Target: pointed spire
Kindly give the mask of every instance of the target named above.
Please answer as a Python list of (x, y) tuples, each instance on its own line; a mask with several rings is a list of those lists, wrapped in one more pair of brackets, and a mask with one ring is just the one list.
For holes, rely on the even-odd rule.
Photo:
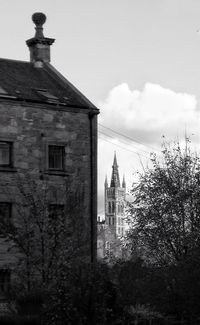
[(114, 154), (114, 158), (113, 165), (114, 166), (118, 167), (117, 163), (116, 152), (115, 150)]
[(110, 187), (120, 187), (120, 180), (119, 176), (118, 167), (116, 155), (116, 151), (114, 154), (114, 159), (113, 163), (112, 170), (111, 182)]
[(105, 183), (104, 184), (105, 188), (109, 187), (108, 186), (107, 174), (105, 178)]
[(122, 186), (124, 188), (126, 188), (125, 175), (123, 175), (123, 179)]

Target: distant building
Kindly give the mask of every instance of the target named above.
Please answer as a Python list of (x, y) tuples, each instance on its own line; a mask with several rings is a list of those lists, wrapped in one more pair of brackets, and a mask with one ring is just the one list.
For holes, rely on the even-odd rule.
[[(85, 254), (91, 262), (96, 259), (97, 181), (97, 119), (98, 109), (67, 80), (50, 64), (50, 48), (55, 39), (44, 37), (43, 32), (43, 25), (46, 19), (45, 15), (41, 13), (36, 13), (32, 16), (36, 31), (35, 36), (26, 42), (30, 52), (30, 63), (16, 60), (0, 59), (0, 186), (0, 218), (16, 220), (17, 216), (17, 189), (14, 185), (18, 174), (24, 175), (30, 173), (39, 186), (45, 182), (48, 186), (49, 207), (59, 212), (65, 209), (66, 202), (58, 196), (60, 189), (66, 184), (70, 184), (70, 193), (75, 195), (77, 188), (81, 188), (83, 193), (79, 197), (79, 203), (82, 211), (76, 216), (80, 221), (80, 232), (86, 243)], [(1, 237), (0, 248), (0, 294), (8, 289), (13, 270), (16, 266), (16, 260), (11, 251), (7, 252), (7, 244)], [(9, 192), (14, 193), (12, 197), (5, 194)]]
[(122, 245), (121, 245), (124, 234), (125, 235), (127, 228), (127, 224), (125, 218), (126, 194), (126, 187), (125, 176), (123, 176), (123, 180), (121, 185), (120, 180), (118, 167), (117, 160), (115, 152), (112, 168), (112, 173), (111, 177), (110, 186), (108, 186), (108, 181), (106, 176), (104, 187), (105, 213), (105, 220), (103, 225), (102, 222), (98, 222), (98, 232), (97, 241), (98, 245), (97, 254), (99, 258), (111, 255), (118, 257), (121, 257), (122, 253)]

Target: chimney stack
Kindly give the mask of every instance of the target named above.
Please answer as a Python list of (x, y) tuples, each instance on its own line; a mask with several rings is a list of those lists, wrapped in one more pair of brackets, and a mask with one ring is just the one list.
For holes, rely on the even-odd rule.
[(46, 21), (46, 17), (44, 13), (37, 12), (32, 15), (32, 20), (36, 26), (35, 28), (36, 32), (34, 37), (26, 41), (27, 46), (29, 47), (30, 53), (30, 61), (37, 64), (37, 67), (41, 65), (37, 63), (48, 62), (50, 62), (50, 46), (54, 43), (55, 39), (49, 38), (44, 37), (43, 32), (43, 25)]

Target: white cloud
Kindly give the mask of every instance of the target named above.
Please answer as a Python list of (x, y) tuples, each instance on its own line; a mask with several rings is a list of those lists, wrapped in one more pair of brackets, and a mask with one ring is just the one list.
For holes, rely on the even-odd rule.
[(198, 132), (200, 119), (199, 114), (196, 108), (197, 104), (196, 96), (185, 93), (177, 93), (172, 90), (164, 88), (159, 85), (150, 83), (146, 83), (144, 87), (141, 91), (137, 90), (131, 90), (127, 84), (123, 83), (113, 88), (109, 93), (105, 101), (102, 101), (99, 105), (100, 109), (101, 109), (100, 122), (115, 129), (122, 131), (136, 137), (146, 143), (154, 143), (159, 142), (163, 134), (170, 138), (170, 139), (178, 135), (184, 135), (185, 132)]
[(147, 83), (142, 90), (131, 90), (127, 84), (124, 83), (113, 88), (109, 93), (106, 99), (99, 104), (100, 111), (99, 122), (104, 125), (143, 143), (144, 145), (129, 141), (106, 129), (99, 127), (100, 131), (112, 136), (112, 138), (104, 135), (100, 132), (99, 141), (98, 168), (99, 190), (99, 212), (104, 210), (103, 202), (104, 184), (105, 175), (107, 174), (110, 181), (114, 152), (116, 149), (120, 175), (122, 177), (125, 172), (128, 190), (133, 182), (133, 173), (141, 169), (141, 160), (145, 167), (149, 160), (149, 152), (154, 151), (151, 147), (158, 149), (158, 154), (160, 154), (160, 144), (162, 141), (162, 135), (165, 135), (167, 140), (177, 140), (177, 135), (181, 143), (186, 131), (188, 135), (195, 134), (192, 138), (192, 142), (200, 143), (200, 117), (197, 108), (197, 101), (194, 95), (183, 93), (177, 93), (172, 90), (164, 88), (159, 85)]

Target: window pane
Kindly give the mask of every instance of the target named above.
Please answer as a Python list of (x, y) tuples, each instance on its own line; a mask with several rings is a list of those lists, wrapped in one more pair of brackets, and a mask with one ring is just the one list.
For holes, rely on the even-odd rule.
[(9, 166), (11, 163), (11, 143), (5, 142), (0, 142), (0, 165), (3, 166)]
[(52, 169), (63, 170), (64, 168), (64, 146), (58, 146), (50, 145), (49, 148), (49, 168)]
[(109, 202), (109, 213), (111, 213), (111, 202)]
[(57, 219), (64, 216), (64, 205), (58, 204), (50, 204), (49, 207), (49, 217), (56, 220)]
[(8, 270), (1, 270), (0, 268), (0, 291), (1, 293), (5, 293), (9, 291), (10, 285), (10, 271)]
[(4, 218), (5, 220), (9, 220), (9, 219), (11, 216), (11, 203), (1, 202), (0, 203), (0, 218)]

